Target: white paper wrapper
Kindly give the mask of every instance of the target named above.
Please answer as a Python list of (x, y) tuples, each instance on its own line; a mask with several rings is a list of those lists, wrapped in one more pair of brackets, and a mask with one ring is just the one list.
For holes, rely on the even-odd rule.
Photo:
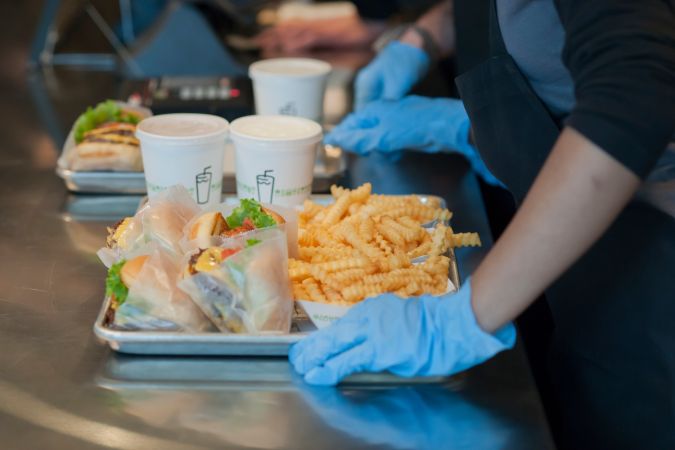
[(143, 249), (146, 244), (145, 238), (143, 232), (143, 226), (141, 220), (141, 215), (137, 214), (136, 216), (132, 217), (124, 232), (121, 243), (113, 248), (103, 247), (97, 251), (97, 255), (106, 267), (109, 268), (114, 264), (122, 259), (130, 259), (138, 255), (138, 251)]
[[(319, 329), (325, 328), (342, 317), (351, 309), (352, 305), (340, 305), (317, 302), (305, 300), (295, 300), (303, 309), (313, 324)], [(448, 280), (448, 284), (446, 291), (443, 295), (455, 291), (456, 289), (451, 280)]]
[(183, 236), (183, 231), (187, 223), (200, 213), (201, 209), (184, 187), (177, 185), (169, 188), (149, 200), (147, 206), (141, 211), (144, 236), (147, 242), (157, 242), (168, 251), (178, 256), (182, 255), (179, 243)]
[(155, 330), (196, 332), (213, 331), (213, 325), (201, 311), (184, 292), (177, 288), (177, 282), (180, 272), (179, 262), (157, 244), (153, 243), (146, 247), (144, 254), (150, 255), (138, 275), (136, 280), (130, 288), (128, 296), (124, 303), (116, 309), (114, 321), (115, 326), (123, 329), (140, 330)]
[[(283, 230), (274, 227), (261, 230), (257, 230), (229, 239), (226, 248), (245, 248), (224, 260), (219, 267), (209, 272), (201, 272), (181, 280), (178, 285), (182, 290), (189, 294), (192, 299), (221, 331), (232, 333), (258, 334), (271, 332), (289, 333), (293, 306), (288, 276), (286, 235)], [(244, 247), (248, 239), (255, 239), (261, 242), (249, 247)]]
[(154, 241), (175, 258), (180, 258), (183, 253), (179, 244), (183, 236), (183, 230), (188, 222), (201, 212), (200, 208), (183, 186), (173, 186), (151, 199), (136, 213), (128, 227), (124, 237), (125, 244), (114, 248), (103, 247), (96, 253), (107, 268), (121, 259), (129, 259), (137, 255), (140, 248)]

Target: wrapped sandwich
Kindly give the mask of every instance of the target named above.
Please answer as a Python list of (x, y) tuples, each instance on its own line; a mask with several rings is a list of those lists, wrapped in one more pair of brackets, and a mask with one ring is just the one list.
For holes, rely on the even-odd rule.
[(137, 254), (138, 249), (151, 242), (157, 243), (166, 251), (178, 258), (183, 254), (179, 247), (179, 243), (183, 237), (183, 231), (185, 226), (202, 211), (184, 187), (176, 185), (151, 198), (133, 217), (124, 218), (112, 227), (108, 227), (108, 235), (106, 239), (106, 246), (98, 251), (98, 256), (107, 267), (122, 259), (129, 259)]
[(289, 333), (292, 313), (292, 302), (287, 269), (287, 247), (285, 231), (273, 227), (260, 230), (247, 231), (229, 238), (222, 246), (199, 249), (193, 252), (184, 263), (183, 278), (178, 284), (179, 288), (186, 292), (216, 326), (223, 332), (255, 334), (267, 332)]
[(116, 328), (128, 330), (154, 330), (199, 332), (213, 330), (212, 324), (183, 291), (177, 288), (177, 280), (180, 274), (180, 267), (173, 258), (156, 245), (152, 245), (147, 248), (145, 253), (128, 260), (120, 260), (110, 268), (106, 280), (106, 295), (110, 297), (110, 306), (107, 319), (109, 323)]
[(77, 171), (93, 171), (102, 170), (125, 171), (142, 171), (143, 167), (139, 143), (135, 136), (136, 124), (143, 118), (137, 111), (133, 111), (112, 100), (107, 100), (87, 110), (77, 118), (73, 130), (73, 135), (76, 146), (70, 160), (70, 169)]
[(195, 218), (202, 210), (189, 193), (186, 188), (180, 185), (174, 185), (149, 200), (147, 205), (139, 213), (142, 217), (142, 223), (145, 240), (157, 242), (166, 250), (177, 256), (182, 256), (183, 252), (180, 250), (179, 243), (183, 237), (183, 231), (187, 224)]

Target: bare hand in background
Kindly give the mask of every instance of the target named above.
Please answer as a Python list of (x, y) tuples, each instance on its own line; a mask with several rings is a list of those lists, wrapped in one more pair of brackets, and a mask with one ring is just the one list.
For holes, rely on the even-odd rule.
[(315, 49), (343, 49), (368, 48), (384, 29), (384, 24), (377, 22), (367, 22), (356, 16), (348, 16), (329, 19), (311, 20), (291, 20), (282, 22), (260, 33), (255, 39), (263, 52), (278, 51), (286, 53), (292, 53)]

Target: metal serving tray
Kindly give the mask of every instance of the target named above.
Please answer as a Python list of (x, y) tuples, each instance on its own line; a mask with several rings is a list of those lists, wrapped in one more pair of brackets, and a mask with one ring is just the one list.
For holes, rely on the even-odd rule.
[[(214, 332), (208, 333), (195, 333), (152, 331), (130, 331), (113, 329), (105, 325), (105, 317), (111, 300), (106, 297), (94, 326), (95, 335), (109, 345), (111, 349), (123, 353), (153, 355), (210, 355), (233, 356), (287, 356), (290, 345), (300, 340), (316, 329), (303, 312), (296, 307), (292, 323), (291, 332), (287, 334), (270, 334), (260, 335), (230, 334)], [(447, 255), (450, 259), (449, 279), (457, 288), (460, 284), (458, 268), (454, 252), (451, 248)], [(333, 200), (330, 195), (314, 195), (310, 198), (319, 204), (326, 204)], [(225, 203), (234, 201), (236, 197), (229, 197), (224, 198)], [(420, 196), (424, 203), (434, 196)], [(446, 208), (446, 202), (439, 197), (441, 207)]]
[(162, 355), (177, 355), (266, 356), (283, 356), (288, 354), (289, 346), (303, 338), (309, 331), (314, 329), (313, 325), (305, 318), (296, 313), (292, 326), (291, 334), (252, 335), (219, 333), (217, 332), (205, 333), (161, 332), (157, 331), (132, 331), (116, 330), (105, 326), (105, 317), (111, 299), (107, 298), (104, 302), (94, 327), (95, 334), (101, 339), (107, 342), (111, 349), (122, 353)]
[[(72, 150), (67, 141), (56, 169), (57, 175), (63, 179), (66, 186), (70, 191), (85, 193), (136, 194), (146, 194), (146, 186), (143, 172), (84, 171), (75, 171), (68, 169), (65, 155)], [(330, 186), (338, 181), (346, 171), (346, 158), (344, 153), (340, 148), (328, 146), (320, 146), (317, 153), (312, 190), (316, 192), (325, 192), (329, 190)], [(229, 143), (226, 148), (223, 179), (223, 192), (236, 192), (234, 153), (233, 149)]]

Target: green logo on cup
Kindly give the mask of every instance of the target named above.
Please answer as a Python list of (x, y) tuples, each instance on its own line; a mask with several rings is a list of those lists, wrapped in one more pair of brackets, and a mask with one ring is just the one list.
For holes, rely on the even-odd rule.
[(208, 170), (212, 167), (207, 165), (202, 172), (196, 175), (196, 199), (198, 204), (205, 204), (209, 202), (211, 187), (212, 173)]
[[(257, 197), (258, 201), (265, 202), (278, 198), (290, 197), (298, 195), (303, 195), (311, 193), (312, 184), (295, 188), (274, 188), (274, 180), (271, 185), (266, 184), (255, 186), (249, 185), (237, 179), (237, 186), (239, 197)], [(268, 182), (270, 180), (262, 178), (264, 182)], [(262, 177), (265, 175), (259, 175), (256, 177)], [(273, 179), (276, 177), (267, 176)]]
[(265, 170), (262, 175), (257, 175), (256, 179), (258, 202), (273, 203), (275, 176), (270, 175), (274, 170)]

